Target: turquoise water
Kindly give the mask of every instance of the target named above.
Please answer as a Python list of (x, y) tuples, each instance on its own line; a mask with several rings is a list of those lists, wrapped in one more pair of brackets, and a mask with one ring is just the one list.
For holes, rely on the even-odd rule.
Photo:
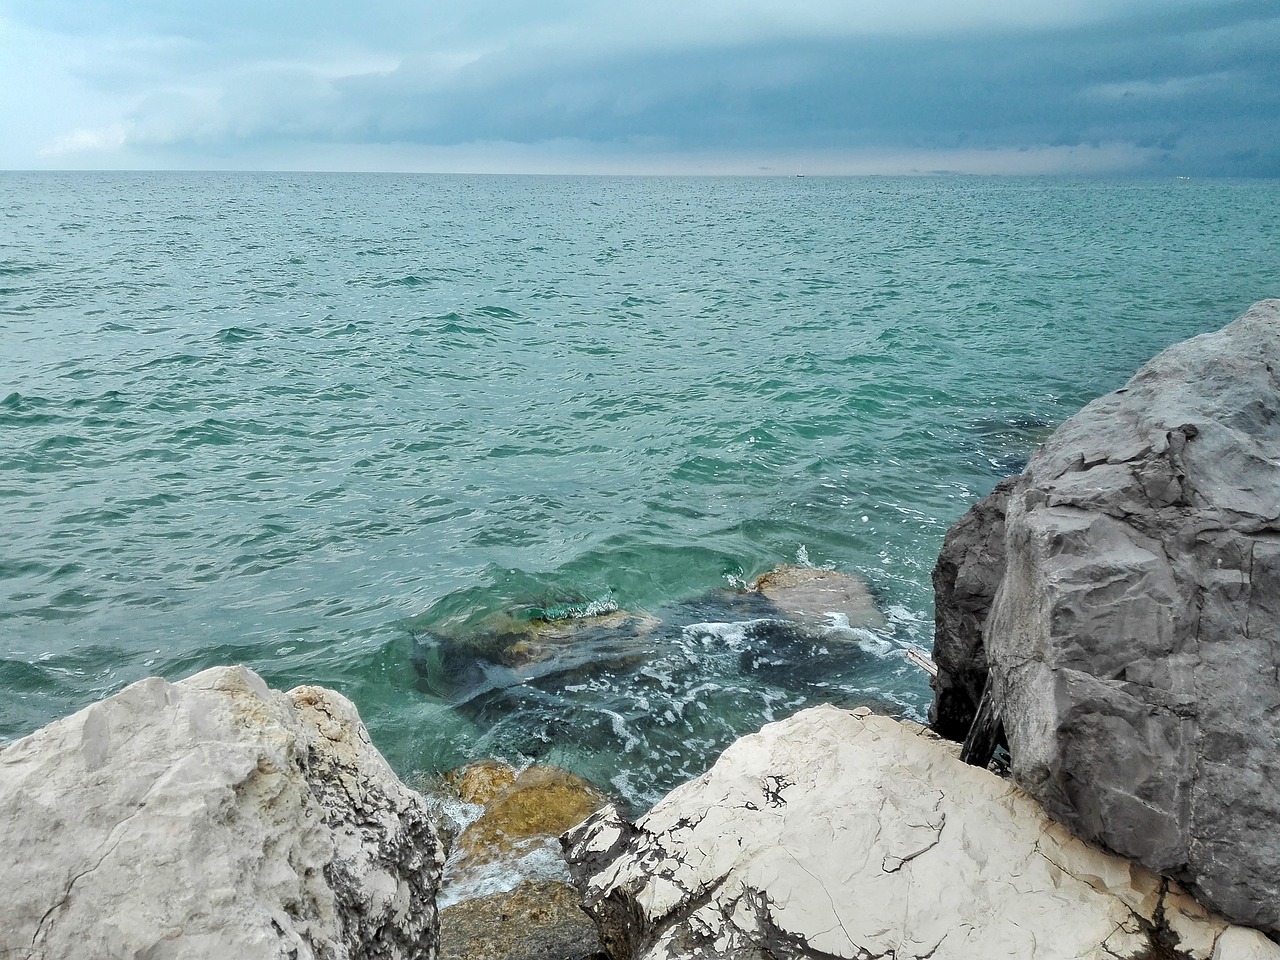
[[(817, 700), (872, 701), (913, 717), (927, 709), (928, 686), (900, 651), (932, 642), (930, 571), (945, 528), (1057, 423), (1169, 343), (1228, 323), (1254, 300), (1280, 294), (1280, 183), (946, 178), (653, 179), (225, 174), (0, 174), (0, 519), (0, 738), (14, 738), (149, 673), (178, 678), (215, 663), (245, 662), (278, 686), (323, 682), (353, 697), (389, 760), (408, 777), (488, 754), (563, 763), (642, 803), (703, 768), (732, 737)], [(432, 667), (436, 624), (559, 604), (649, 612), (663, 623), (640, 636), (588, 639), (571, 654), (532, 670), (488, 671), (486, 688), (449, 686)], [(785, 562), (831, 567), (866, 578), (889, 622), (873, 639), (814, 647), (746, 628), (705, 596)]]

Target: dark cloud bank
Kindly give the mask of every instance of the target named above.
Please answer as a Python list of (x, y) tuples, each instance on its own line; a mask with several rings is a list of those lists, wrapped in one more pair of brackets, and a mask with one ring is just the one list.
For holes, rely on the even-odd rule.
[[(442, 67), (439, 47), (396, 49), (387, 68), (329, 74), (304, 64), (237, 68), (234, 57), (261, 56), (259, 33), (227, 31), (217, 47), (202, 47), (202, 77), (216, 89), (196, 98), (180, 83), (164, 84), (100, 70), (96, 83), (135, 88), (135, 101), (124, 120), (128, 149), (168, 165), (187, 165), (201, 157), (288, 156), (293, 149), (374, 144), (427, 148), (486, 143), (533, 145), (562, 141), (611, 152), (829, 155), (843, 151), (1000, 151), (1125, 145), (1133, 173), (1280, 177), (1280, 8), (1273, 0), (1122, 10), (1076, 26), (886, 31), (873, 35), (771, 37), (764, 30), (718, 41), (713, 35), (629, 43), (617, 35), (512, 29), (496, 40), (473, 24), (453, 23), (437, 39), (477, 51)], [(385, 15), (360, 40), (371, 50), (392, 26)], [(305, 57), (308, 38), (299, 37), (293, 51)]]

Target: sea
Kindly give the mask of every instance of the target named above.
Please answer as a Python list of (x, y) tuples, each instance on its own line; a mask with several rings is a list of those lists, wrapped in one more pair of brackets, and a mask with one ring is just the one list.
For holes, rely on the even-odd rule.
[[(150, 674), (176, 680), (216, 664), (245, 663), (277, 688), (323, 683), (352, 698), (393, 768), (415, 784), (480, 756), (563, 765), (640, 807), (708, 767), (732, 739), (814, 703), (860, 704), (921, 720), (931, 699), (926, 676), (904, 653), (932, 648), (932, 568), (947, 527), (1085, 402), (1117, 387), (1165, 345), (1225, 325), (1257, 299), (1280, 295), (1280, 181), (918, 177), (645, 178), (239, 173), (8, 173), (0, 180), (0, 740), (13, 740)], [(884, 617), (874, 628), (789, 632), (735, 603), (753, 578), (782, 564), (832, 570), (862, 579)], [(625, 611), (631, 630), (589, 629), (520, 663), (485, 659), (493, 623), (594, 622)]]

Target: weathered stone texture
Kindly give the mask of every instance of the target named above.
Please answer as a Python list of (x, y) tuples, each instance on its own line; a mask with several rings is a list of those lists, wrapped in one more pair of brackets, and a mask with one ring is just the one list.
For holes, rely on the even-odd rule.
[(374, 748), (351, 702), (329, 690), (306, 686), (282, 695), (243, 667), (213, 668), (174, 685), (152, 677), (0, 750), (0, 887), (5, 891), (0, 956), (44, 960), (93, 957), (330, 960), (386, 960), (435, 956), (437, 923), (434, 900), (443, 859), (422, 798), (404, 787)]
[(470, 809), (452, 841), (441, 886), (440, 907), (490, 894), (511, 892), (522, 880), (568, 880), (557, 838), (609, 802), (609, 798), (589, 782), (564, 769), (549, 765), (535, 765), (520, 771), (500, 760), (482, 760), (446, 774), (443, 784)]
[(1196, 895), (1233, 919), (1280, 935), (1280, 301), (1262, 301), (1225, 329), (1173, 346), (1145, 365), (1125, 387), (1092, 403), (1062, 426), (1032, 458), (1024, 474), (1007, 482), (959, 524), (938, 564), (944, 586), (950, 569), (980, 568), (966, 589), (938, 590), (938, 727), (955, 737), (990, 668), (992, 695), (1003, 719), (1016, 779), (1072, 830), (1186, 884)]
[(462, 805), (450, 808), (446, 818), (457, 823), (440, 893), (440, 957), (473, 960), (577, 960), (599, 954), (600, 943), (596, 928), (581, 908), (562, 857), (558, 836), (610, 801), (588, 781), (555, 766), (533, 766), (520, 771), (500, 760), (482, 760), (447, 773), (440, 785)]
[(1020, 789), (984, 770), (960, 763), (953, 747), (922, 728), (859, 712), (819, 706), (736, 741), (706, 775), (677, 789), (634, 825), (608, 807), (565, 835), (566, 853), (612, 956), (618, 960), (670, 960), (694, 957), (761, 960), (893, 957), (944, 960), (1189, 957), (1218, 960), (1280, 957), (1280, 948), (1255, 932), (1232, 927), (1151, 872), (1075, 839)]

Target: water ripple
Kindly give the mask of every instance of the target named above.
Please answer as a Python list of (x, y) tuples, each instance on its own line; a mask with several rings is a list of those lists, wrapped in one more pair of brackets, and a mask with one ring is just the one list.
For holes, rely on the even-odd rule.
[(919, 716), (929, 696), (920, 675), (878, 656), (824, 659), (825, 678), (764, 644), (752, 661), (702, 638), (669, 632), (640, 674), (626, 672), (608, 648), (518, 689), (499, 684), (463, 711), (418, 686), (407, 624), (441, 602), (496, 614), (548, 585), (644, 611), (668, 608), (797, 556), (864, 576), (890, 611), (893, 642), (930, 645), (930, 569), (945, 527), (1083, 401), (1114, 387), (1162, 345), (1222, 324), (1275, 288), (1277, 184), (973, 179), (622, 179), (173, 174), (0, 174), (9, 231), (0, 241), (0, 494), (8, 549), (0, 562), (0, 738), (17, 736), (130, 680), (240, 659), (281, 685), (326, 681), (357, 697), (381, 746), (404, 773), (492, 752), (556, 758), (582, 769), (626, 755), (617, 787), (638, 797), (697, 769), (728, 737), (816, 697), (870, 696)]

